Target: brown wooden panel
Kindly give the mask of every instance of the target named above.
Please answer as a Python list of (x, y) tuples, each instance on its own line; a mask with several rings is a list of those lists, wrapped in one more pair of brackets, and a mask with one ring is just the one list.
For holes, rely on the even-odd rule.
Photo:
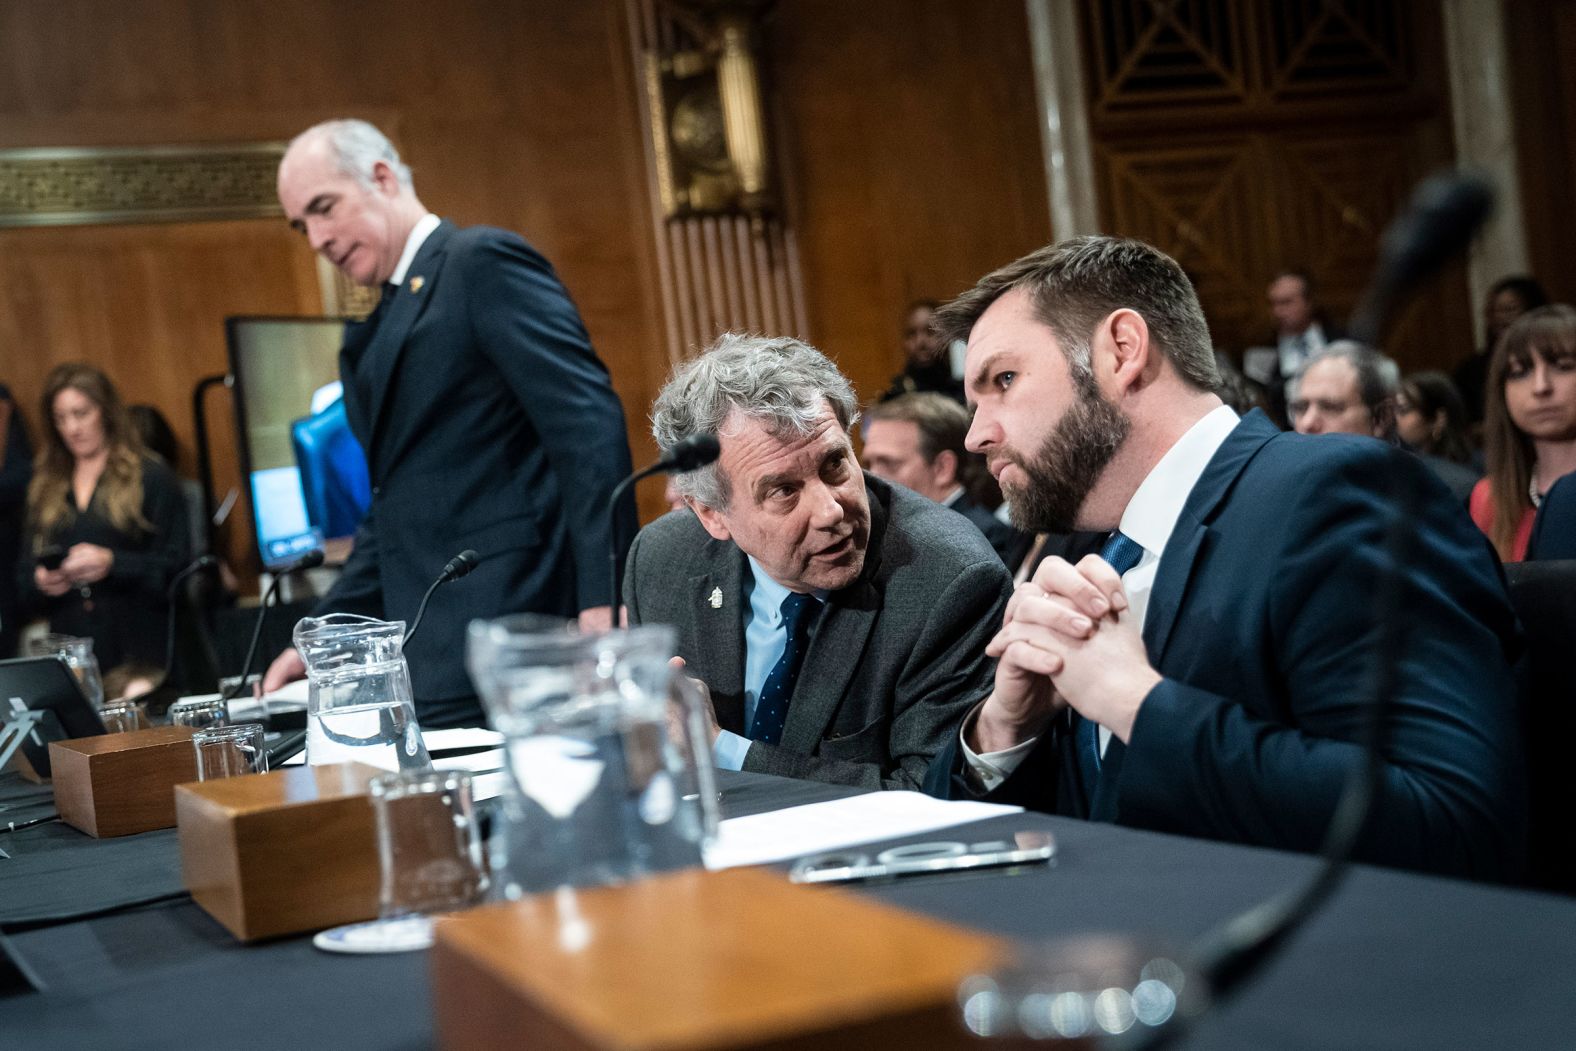
[[(1270, 341), (1272, 333), (1264, 289), (1281, 268), (1303, 269), (1317, 279), (1322, 303), (1339, 322), (1351, 312), (1372, 270), (1379, 235), (1419, 179), (1451, 159), (1439, 13), (1432, 3), (1373, 4), (1328, 0), (1283, 4), (1260, 0), (1202, 0), (1184, 5), (1158, 0), (1105, 0), (1082, 8), (1102, 218), (1109, 232), (1150, 240), (1175, 256), (1194, 278), (1218, 347), (1234, 352)], [(1472, 346), (1464, 268), (1456, 265), (1399, 319), (1385, 345), (1406, 369), (1450, 366)]]
[(975, 3), (968, 0), (797, 0), (776, 6), (767, 31), (770, 64), (792, 182), (791, 212), (804, 279), (810, 338), (838, 361), (864, 399), (879, 393), (901, 365), (900, 329), (903, 306), (916, 297), (946, 298), (968, 287), (980, 276), (1051, 239), (1026, 17), (1022, 3)]
[(1570, 266), (1570, 246), (1576, 243), (1576, 210), (1571, 207), (1570, 187), (1576, 184), (1576, 65), (1570, 58), (1576, 54), (1576, 0), (1518, 0), (1504, 4), (1513, 112), (1531, 269), (1556, 302), (1576, 302), (1576, 267)]
[[(489, 223), (521, 232), (552, 260), (574, 296), (625, 405), (636, 460), (650, 458), (643, 415), (668, 365), (660, 341), (639, 135), (621, 0), (580, 3), (540, 0), (499, 5), (478, 0), (213, 5), (205, 0), (64, 0), (0, 5), (0, 146), (110, 145), (281, 140), (319, 119), (355, 114), (376, 121), (398, 141), (427, 206), (462, 223)], [(197, 377), (224, 367), (222, 317), (244, 313), (316, 314), (322, 307), (311, 254), (281, 223), (261, 222), (85, 227), (0, 232), (0, 372), (35, 418), (39, 379), (57, 361), (81, 357), (106, 367), (131, 399), (156, 403), (175, 424), (190, 469), (190, 390)], [(245, 527), (229, 539), (226, 550), (240, 566), (252, 563)], [(232, 449), (218, 451), (221, 488), (236, 477)], [(648, 516), (660, 506), (660, 486), (642, 495)], [(230, 422), (220, 413), (221, 443), (231, 445)]]

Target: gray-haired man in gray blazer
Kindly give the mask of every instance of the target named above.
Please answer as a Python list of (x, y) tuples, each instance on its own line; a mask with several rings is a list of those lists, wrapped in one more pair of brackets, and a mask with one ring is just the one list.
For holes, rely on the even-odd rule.
[(877, 788), (918, 788), (931, 758), (956, 732), (963, 714), (990, 689), (994, 667), (984, 649), (1000, 624), (1011, 585), (1001, 561), (974, 526), (947, 509), (860, 472), (849, 433), (858, 415), (853, 389), (827, 357), (799, 340), (728, 335), (675, 372), (656, 399), (652, 429), (663, 450), (696, 433), (715, 433), (722, 447), (716, 464), (676, 479), (688, 509), (674, 511), (642, 530), (631, 549), (623, 594), (631, 623), (668, 623), (678, 628), (678, 654), (712, 698), (714, 752), (719, 766)]

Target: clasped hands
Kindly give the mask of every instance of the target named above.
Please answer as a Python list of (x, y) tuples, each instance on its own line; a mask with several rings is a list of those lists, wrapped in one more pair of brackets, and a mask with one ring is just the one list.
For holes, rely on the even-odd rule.
[(73, 587), (97, 583), (108, 575), (114, 563), (114, 551), (99, 545), (79, 542), (70, 548), (58, 569), (50, 570), (40, 566), (35, 567), (35, 584), (46, 596), (57, 597), (64, 594)]
[(987, 654), (998, 659), (994, 688), (967, 732), (969, 746), (978, 754), (1004, 750), (1043, 733), (1055, 715), (1067, 705), (1127, 742), (1141, 702), (1162, 677), (1152, 668), (1119, 576), (1105, 560), (1091, 554), (1075, 565), (1056, 557), (1044, 560), (1031, 579), (1019, 585), (1008, 604), (1002, 627), (987, 646)]

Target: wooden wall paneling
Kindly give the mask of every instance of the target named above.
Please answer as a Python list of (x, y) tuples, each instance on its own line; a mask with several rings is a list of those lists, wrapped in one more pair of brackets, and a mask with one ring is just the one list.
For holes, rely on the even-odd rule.
[(1576, 210), (1571, 207), (1570, 187), (1576, 184), (1576, 65), (1569, 56), (1576, 55), (1576, 0), (1520, 0), (1504, 4), (1507, 49), (1512, 79), (1510, 87), (1529, 252), (1534, 273), (1556, 302), (1576, 303), (1576, 268), (1570, 265), (1570, 247), (1576, 243)]
[(828, 0), (797, 0), (775, 6), (767, 27), (772, 84), (782, 120), (792, 216), (783, 251), (800, 259), (810, 339), (840, 363), (863, 399), (879, 394), (902, 364), (900, 338), (903, 309), (916, 297), (948, 298), (973, 284), (981, 275), (1051, 240), (1027, 19), (1022, 3), (977, 4), (962, 0), (868, 0), (857, 5)]
[[(1205, 0), (1183, 5), (1157, 0), (1104, 0), (1083, 7), (1092, 127), (1103, 217), (1108, 231), (1150, 240), (1175, 256), (1194, 277), (1218, 345), (1235, 353), (1272, 338), (1265, 289), (1272, 274), (1285, 266), (1306, 269), (1317, 279), (1322, 304), (1340, 321), (1353, 307), (1372, 270), (1379, 235), (1420, 178), (1451, 159), (1441, 26), (1437, 8), (1425, 2), (1374, 5), (1325, 0), (1283, 5), (1262, 0)], [(1470, 305), (1466, 303), (1464, 269), (1456, 265), (1399, 320), (1385, 346), (1406, 368), (1449, 367), (1471, 347)]]

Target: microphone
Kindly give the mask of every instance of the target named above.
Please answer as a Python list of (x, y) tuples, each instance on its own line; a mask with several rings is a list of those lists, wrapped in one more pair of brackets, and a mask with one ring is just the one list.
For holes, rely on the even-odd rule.
[(466, 576), (480, 564), (481, 558), (473, 549), (466, 549), (455, 556), (445, 565), (439, 575), (428, 587), (419, 605), (415, 618), (403, 637), (402, 646), (410, 641), (423, 619), (429, 600), (439, 586)]
[(617, 626), (621, 594), (620, 579), (622, 566), (619, 556), (617, 509), (620, 500), (629, 487), (643, 479), (658, 473), (686, 473), (715, 462), (720, 454), (720, 441), (716, 435), (709, 433), (698, 433), (676, 442), (662, 459), (622, 480), (612, 493), (608, 504), (609, 532), (609, 556), (611, 587), (610, 606), (613, 626)]
[(189, 563), (173, 576), (166, 590), (167, 607), (166, 646), (163, 677), (157, 690), (173, 684), (176, 649), (176, 630), (177, 594), (184, 581), (195, 574), (218, 566), (218, 559), (210, 554), (205, 554)]
[(238, 681), (220, 697), (226, 704), (239, 695), (252, 671), (267, 610), (282, 582), (292, 574), (323, 565), (324, 553), (319, 549), (307, 552), (295, 560), (276, 570), (274, 578), (264, 595), (254, 625), (254, 629)]

